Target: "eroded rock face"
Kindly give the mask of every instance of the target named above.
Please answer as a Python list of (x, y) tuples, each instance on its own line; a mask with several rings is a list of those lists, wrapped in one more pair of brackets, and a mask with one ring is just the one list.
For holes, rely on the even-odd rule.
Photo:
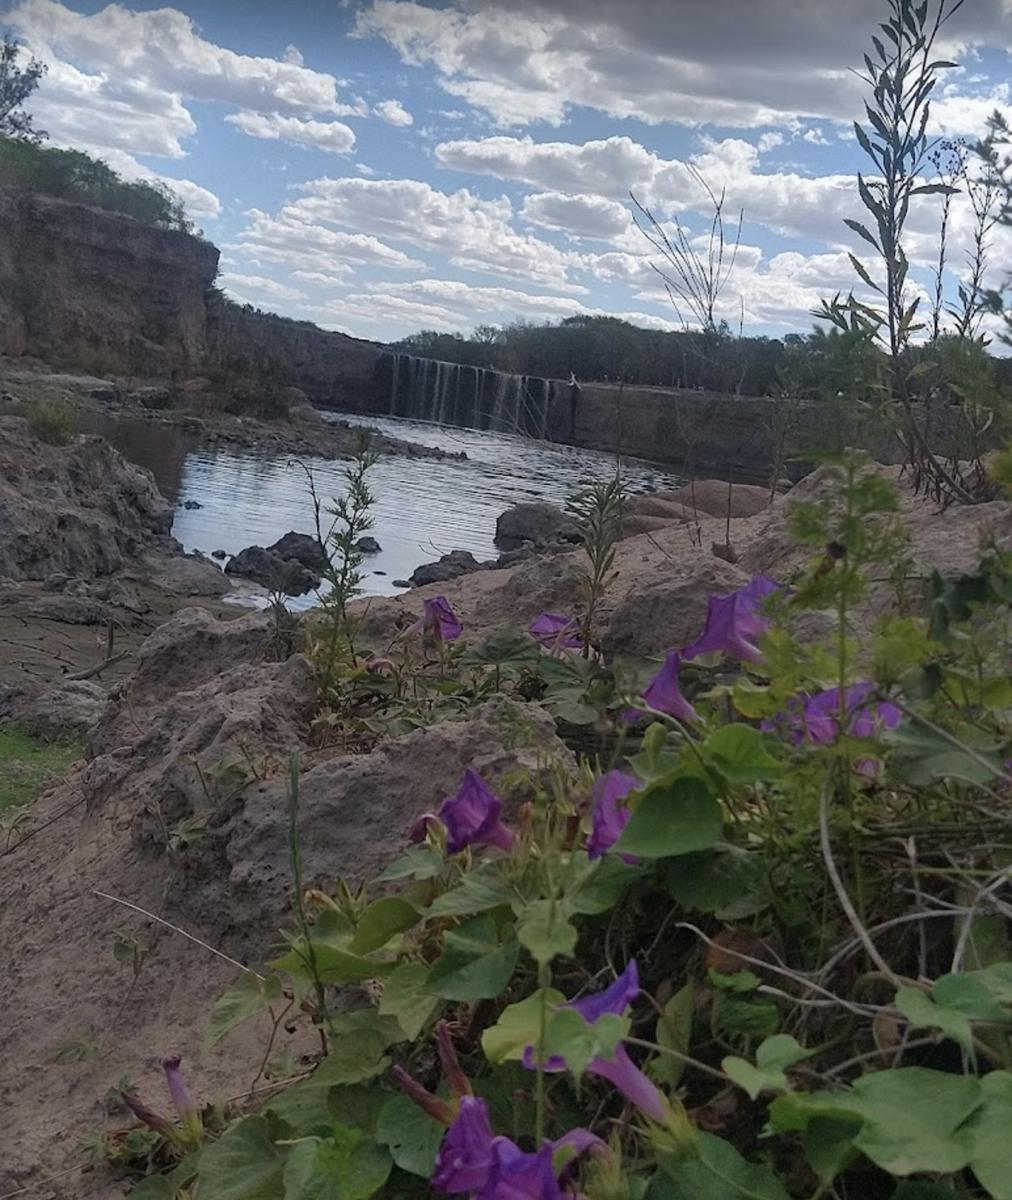
[(321, 571), (327, 564), (326, 555), (317, 538), (313, 535), (290, 531), (266, 549), (282, 560), (293, 560), (315, 572)]
[(19, 580), (43, 580), (58, 574), (82, 578), (113, 574), (146, 549), (157, 547), (170, 551), (175, 545), (169, 537), (173, 515), (172, 507), (161, 497), (149, 473), (126, 462), (102, 437), (81, 436), (68, 446), (50, 446), (36, 438), (23, 418), (0, 416), (0, 575)]
[(107, 694), (104, 688), (89, 679), (60, 683), (28, 701), (18, 713), (18, 724), (32, 735), (47, 741), (63, 741), (83, 737), (101, 720), (106, 708)]
[(680, 488), (657, 493), (656, 499), (675, 502), (686, 507), (691, 513), (693, 509), (700, 513), (714, 517), (726, 517), (730, 509), (731, 519), (755, 516), (768, 507), (770, 498), (769, 489), (748, 484), (732, 484), (719, 480), (708, 479), (695, 481)]
[[(310, 767), (300, 779), (300, 826), (305, 886), (330, 887), (338, 876), (356, 884), (374, 877), (407, 847), (409, 830), (420, 813), (437, 808), (443, 799), (456, 791), (466, 767), (473, 767), (502, 795), (507, 820), (527, 793), (522, 785), (503, 786), (523, 772), (537, 773), (551, 763), (565, 771), (576, 770), (571, 753), (556, 736), (553, 720), (538, 707), (495, 698), (464, 721), (447, 722), (382, 743), (369, 754), (341, 756)], [(239, 953), (267, 953), (274, 929), (289, 910), (288, 780), (282, 773), (251, 784), (214, 819), (207, 837), (199, 844), (190, 879), (196, 886), (179, 899), (186, 910), (208, 914), (221, 923), (215, 935)]]

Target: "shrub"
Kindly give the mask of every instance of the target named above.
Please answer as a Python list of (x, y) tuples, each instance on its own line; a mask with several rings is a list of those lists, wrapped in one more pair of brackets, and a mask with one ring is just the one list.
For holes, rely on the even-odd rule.
[(51, 445), (60, 446), (69, 444), (77, 436), (78, 428), (77, 416), (72, 405), (63, 400), (37, 401), (28, 411), (27, 418), (32, 431), (43, 441)]
[(0, 138), (0, 179), (7, 188), (35, 192), (127, 215), (146, 225), (192, 233), (193, 226), (186, 216), (182, 202), (162, 182), (142, 180), (126, 181), (105, 163), (79, 151), (60, 149), (9, 138)]

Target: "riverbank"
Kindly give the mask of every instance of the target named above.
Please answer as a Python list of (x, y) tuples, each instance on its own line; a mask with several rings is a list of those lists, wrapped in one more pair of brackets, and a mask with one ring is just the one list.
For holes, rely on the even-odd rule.
[[(169, 431), (195, 447), (241, 449), (336, 459), (349, 458), (362, 435), (361, 427), (322, 418), (302, 391), (293, 387), (269, 388), (226, 377), (195, 377), (180, 384), (159, 380), (138, 380), (119, 376), (105, 377), (57, 372), (42, 363), (0, 357), (0, 414), (6, 412), (31, 418), (40, 413), (66, 437), (77, 431), (101, 431), (101, 423), (126, 419)], [(445, 459), (459, 455), (373, 431), (369, 434), (371, 445), (380, 454), (419, 458)]]

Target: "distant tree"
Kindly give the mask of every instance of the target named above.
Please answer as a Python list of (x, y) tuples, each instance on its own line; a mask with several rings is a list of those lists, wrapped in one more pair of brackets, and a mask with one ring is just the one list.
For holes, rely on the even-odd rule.
[(37, 143), (47, 136), (43, 131), (35, 129), (32, 118), (24, 109), (24, 104), (38, 86), (47, 69), (46, 65), (31, 57), (23, 67), (18, 62), (22, 47), (9, 35), (5, 35), (0, 46), (0, 135)]

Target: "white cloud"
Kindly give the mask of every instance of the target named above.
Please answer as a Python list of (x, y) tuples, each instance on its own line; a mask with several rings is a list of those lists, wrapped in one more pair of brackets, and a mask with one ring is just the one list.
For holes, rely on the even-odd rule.
[(783, 144), (785, 140), (784, 134), (778, 131), (769, 131), (762, 134), (758, 141), (758, 148), (761, 153), (765, 153)]
[(327, 272), (307, 270), (293, 270), (293, 277), (307, 284), (327, 288), (346, 285), (352, 272), (350, 266), (338, 264), (328, 264)]
[(247, 213), (249, 223), (239, 236), (240, 241), (235, 249), (241, 249), (246, 257), (308, 270), (329, 269), (332, 262), (400, 269), (420, 268), (422, 264), (401, 251), (368, 234), (339, 232), (305, 219), (287, 205), (276, 217), (255, 209)]
[(302, 185), (303, 197), (286, 205), (279, 216), (286, 221), (340, 226), (397, 241), (446, 257), (451, 266), (522, 280), (537, 286), (577, 292), (585, 290), (569, 278), (571, 270), (582, 265), (582, 257), (529, 234), (519, 233), (512, 225), (513, 209), (507, 196), (485, 201), (464, 188), (447, 194), (420, 180), (372, 180), (357, 178), (321, 178)]
[[(410, 0), (373, 0), (357, 15), (357, 33), (386, 40), (408, 65), (433, 67), (444, 90), (480, 109), (500, 124), (562, 123), (571, 108), (586, 106), (619, 118), (751, 128), (784, 123), (803, 117), (846, 120), (859, 108), (860, 83), (848, 73), (860, 61), (871, 29), (882, 19), (881, 0), (784, 0), (772, 21), (767, 7), (752, 0), (681, 0), (675, 9), (668, 0), (503, 0), (494, 6), (462, 0), (436, 8)], [(988, 39), (999, 45), (1007, 43), (1010, 17), (1003, 0), (976, 0), (962, 9), (947, 30), (947, 39), (968, 48)]]
[(271, 300), (293, 301), (306, 299), (305, 293), (295, 288), (289, 287), (267, 277), (226, 272), (219, 277), (219, 282), (226, 291), (245, 302), (250, 294)]
[(175, 158), (185, 156), (184, 141), (197, 131), (186, 101), (224, 103), (248, 112), (277, 114), (294, 119), (317, 114), (335, 116), (366, 113), (364, 103), (339, 100), (337, 81), (332, 75), (307, 68), (291, 46), (282, 59), (240, 54), (202, 38), (189, 15), (170, 7), (135, 12), (121, 4), (110, 4), (94, 13), (81, 13), (55, 0), (18, 0), (5, 15), (5, 23), (49, 69), (31, 105), (38, 122), (58, 142), (100, 152), (113, 150)]
[(619, 237), (627, 231), (631, 222), (630, 213), (624, 205), (600, 196), (574, 195), (557, 192), (543, 192), (527, 195), (520, 214), (528, 223), (563, 232), (577, 238), (608, 239)]
[(374, 107), (374, 112), (384, 121), (394, 126), (407, 127), (414, 124), (414, 116), (396, 99), (388, 99), (378, 103)]
[(802, 140), (811, 144), (823, 146), (831, 144), (820, 127), (811, 127), (802, 134)]
[(245, 111), (227, 115), (224, 120), (249, 136), (262, 139), (277, 140), (339, 154), (348, 154), (354, 148), (356, 140), (353, 130), (341, 121), (321, 121), (281, 115), (277, 113), (265, 114)]

